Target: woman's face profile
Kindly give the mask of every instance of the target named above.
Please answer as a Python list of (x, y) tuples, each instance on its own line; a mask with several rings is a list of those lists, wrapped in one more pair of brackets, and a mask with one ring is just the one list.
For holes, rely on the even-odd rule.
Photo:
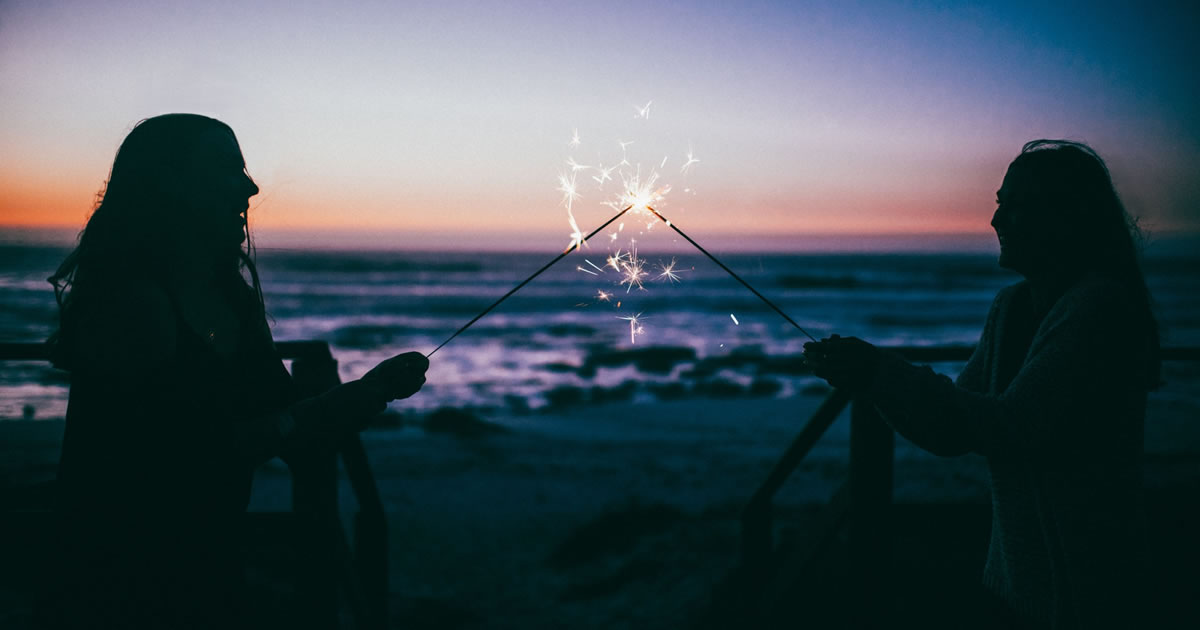
[(198, 141), (191, 160), (185, 187), (185, 203), (189, 213), (188, 223), (193, 231), (190, 237), (205, 249), (225, 250), (237, 247), (245, 240), (246, 215), (250, 198), (258, 193), (259, 189), (245, 171), (245, 162), (235, 137), (226, 130), (215, 127), (204, 132)]
[(1018, 272), (1027, 277), (1047, 267), (1052, 257), (1052, 239), (1048, 233), (1041, 206), (1028, 169), (1015, 164), (1009, 168), (997, 195), (997, 208), (991, 221), (999, 240), (1000, 247), (999, 266)]

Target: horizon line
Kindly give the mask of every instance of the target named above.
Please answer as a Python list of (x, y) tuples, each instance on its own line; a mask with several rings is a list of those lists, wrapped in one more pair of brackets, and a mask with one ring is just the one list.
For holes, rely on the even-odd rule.
[[(464, 252), (559, 253), (570, 240), (559, 233), (517, 231), (500, 235), (488, 232), (466, 233), (420, 230), (369, 231), (350, 228), (342, 230), (311, 230), (300, 228), (272, 228), (266, 231), (251, 229), (257, 251), (331, 251)], [(997, 254), (999, 250), (995, 235), (991, 231), (951, 232), (810, 232), (779, 234), (748, 233), (723, 233), (696, 237), (706, 248), (728, 252), (780, 253), (952, 253)], [(82, 229), (58, 226), (0, 226), (0, 246), (22, 245), (56, 247), (72, 247)], [(1194, 241), (1200, 240), (1200, 230), (1146, 230), (1146, 250), (1195, 251)], [(691, 250), (692, 246), (669, 232), (658, 232), (639, 242), (651, 241), (654, 250), (666, 253)], [(598, 238), (591, 241), (596, 246), (604, 246)], [(515, 242), (517, 236), (526, 237)]]

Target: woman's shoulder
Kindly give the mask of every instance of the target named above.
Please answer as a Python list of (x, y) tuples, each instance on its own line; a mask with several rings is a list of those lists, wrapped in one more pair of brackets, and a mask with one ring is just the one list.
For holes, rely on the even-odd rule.
[(1098, 273), (1088, 273), (1082, 277), (1065, 292), (1060, 300), (1061, 306), (1068, 310), (1073, 310), (1083, 308), (1101, 308), (1132, 307), (1136, 293), (1133, 286), (1128, 283), (1110, 275)]
[(1029, 294), (1028, 280), (1021, 280), (1001, 289), (994, 298), (992, 307), (994, 311), (1003, 309), (1009, 306), (1015, 301), (1022, 299)]

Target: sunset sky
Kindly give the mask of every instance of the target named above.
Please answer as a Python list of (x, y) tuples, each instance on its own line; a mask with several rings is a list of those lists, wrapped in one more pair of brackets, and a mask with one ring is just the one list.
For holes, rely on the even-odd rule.
[[(252, 204), (252, 227), (267, 246), (476, 247), (538, 249), (562, 247), (570, 230), (556, 180), (569, 156), (586, 165), (616, 165), (626, 140), (628, 160), (673, 186), (661, 209), (694, 237), (730, 248), (803, 248), (824, 243), (988, 243), (994, 195), (1007, 165), (1025, 141), (1042, 136), (1085, 140), (1107, 158), (1129, 210), (1156, 234), (1200, 231), (1200, 47), (1198, 11), (1187, 3), (983, 3), (964, 10), (955, 3), (509, 2), (178, 2), (0, 1), (0, 230), (22, 235), (39, 226), (70, 234), (82, 226), (122, 138), (139, 119), (176, 110), (211, 115), (232, 125), (262, 193)], [(576, 215), (585, 231), (607, 218), (614, 185), (599, 189), (590, 171), (580, 171)], [(680, 172), (689, 148), (700, 161)], [(649, 101), (649, 117), (635, 115)], [(575, 129), (581, 144), (568, 147)]]

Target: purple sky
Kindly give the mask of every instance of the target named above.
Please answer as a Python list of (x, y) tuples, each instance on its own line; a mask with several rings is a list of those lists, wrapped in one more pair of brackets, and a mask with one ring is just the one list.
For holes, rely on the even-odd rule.
[[(954, 3), (488, 3), (430, 3), (206, 2), (6, 2), (0, 4), (0, 147), (0, 225), (80, 227), (121, 139), (140, 118), (173, 111), (193, 111), (223, 119), (237, 131), (250, 169), (264, 191), (253, 219), (261, 243), (557, 248), (570, 232), (557, 181), (568, 156), (590, 166), (614, 166), (623, 155), (617, 141), (631, 141), (626, 158), (673, 186), (661, 209), (698, 239), (731, 247), (809, 248), (829, 234), (880, 234), (913, 242), (987, 244), (995, 188), (1023, 142), (1040, 136), (1087, 140), (1108, 160), (1126, 204), (1155, 234), (1200, 230), (1200, 96), (1197, 10), (1186, 5), (1076, 3), (1055, 8), (999, 2), (961, 9)], [(614, 188), (588, 184), (597, 171), (581, 171), (575, 213), (584, 231), (608, 217)], [(649, 118), (635, 118), (635, 107), (652, 101)], [(680, 172), (689, 148), (700, 161)], [(581, 144), (567, 147), (576, 128)]]

